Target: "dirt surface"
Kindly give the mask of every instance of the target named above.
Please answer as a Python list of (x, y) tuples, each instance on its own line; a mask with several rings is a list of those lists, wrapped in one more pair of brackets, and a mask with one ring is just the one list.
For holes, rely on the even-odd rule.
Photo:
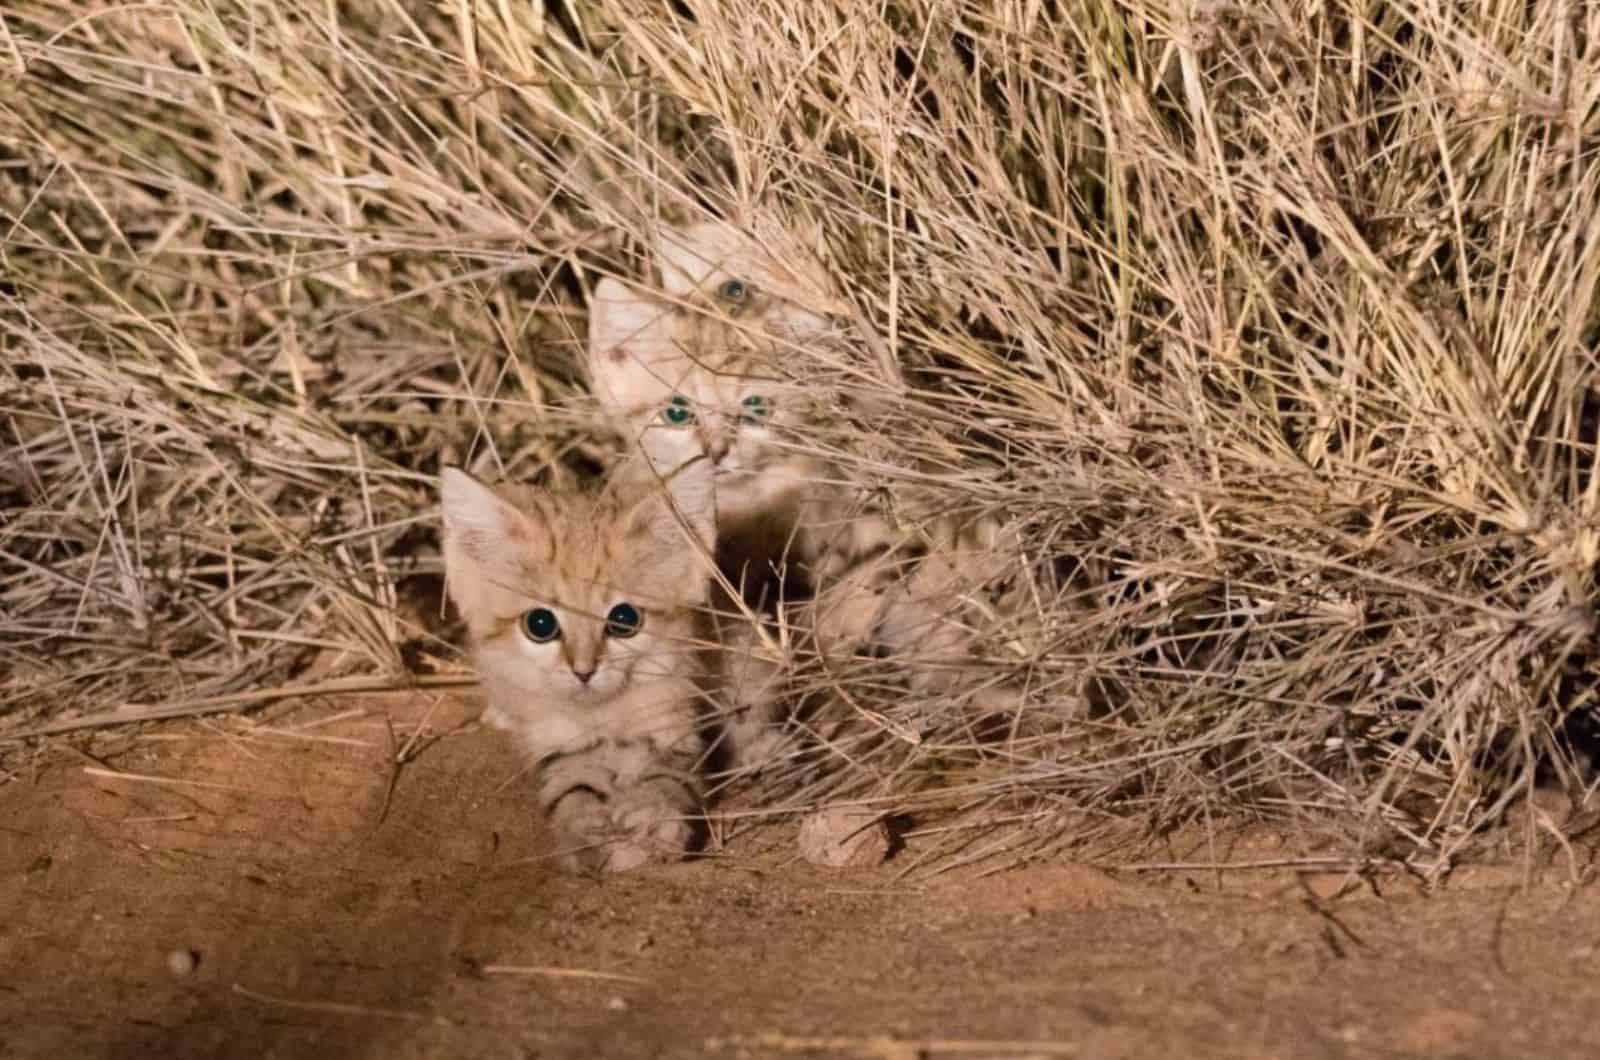
[[(1399, 878), (1332, 900), (1332, 880), (1282, 874), (1116, 873), (1063, 865), (907, 882), (890, 866), (825, 872), (783, 856), (731, 854), (598, 882), (559, 876), (544, 859), (514, 755), (499, 735), (474, 725), (470, 699), (424, 698), (398, 705), (308, 706), (262, 718), (188, 723), (98, 741), (92, 757), (56, 744), (0, 785), (0, 1057), (879, 1057), (1546, 1057), (1595, 1055), (1589, 1015), (1600, 1002), (1600, 892), (1555, 873), (1528, 887), (1519, 871), (1477, 871), (1428, 896)], [(398, 772), (387, 766), (403, 748), (411, 759)]]

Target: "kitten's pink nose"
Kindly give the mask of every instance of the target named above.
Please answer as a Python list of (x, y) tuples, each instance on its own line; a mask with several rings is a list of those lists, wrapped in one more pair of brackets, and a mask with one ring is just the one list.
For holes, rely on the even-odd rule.
[(719, 465), (729, 452), (730, 446), (727, 438), (718, 436), (708, 440), (706, 444), (706, 454), (714, 465)]
[(587, 685), (594, 674), (594, 669), (584, 670), (579, 670), (574, 668), (572, 672), (581, 684)]

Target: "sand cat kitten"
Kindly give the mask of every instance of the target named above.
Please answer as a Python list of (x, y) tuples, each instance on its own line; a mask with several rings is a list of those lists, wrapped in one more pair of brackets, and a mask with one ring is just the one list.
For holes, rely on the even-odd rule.
[(572, 871), (621, 870), (688, 852), (698, 837), (703, 745), (700, 730), (708, 572), (692, 539), (708, 550), (715, 541), (714, 496), (709, 465), (701, 460), (681, 468), (664, 491), (658, 483), (614, 483), (599, 494), (558, 494), (530, 489), (495, 491), (455, 468), (442, 473), (442, 500), (447, 588), (467, 623), (474, 661), (487, 698), (486, 721), (511, 733), (539, 766), (539, 801), (559, 836), (563, 866)]
[[(772, 365), (798, 347), (827, 340), (832, 325), (822, 311), (836, 307), (811, 259), (781, 235), (758, 244), (723, 222), (663, 229), (657, 247), (663, 297), (646, 296), (609, 277), (597, 285), (591, 307), (589, 355), (592, 380), (602, 406), (623, 425), (658, 474), (703, 454), (717, 466), (720, 565), (732, 579), (782, 563), (799, 568), (816, 599), (807, 610), (818, 648), (832, 654), (873, 647), (908, 660), (925, 652), (930, 664), (907, 667), (910, 684), (917, 691), (947, 691), (961, 680), (949, 661), (969, 649), (974, 635), (963, 622), (960, 590), (970, 574), (990, 565), (984, 543), (997, 537), (992, 526), (934, 525), (931, 542), (918, 545), (866, 505), (838, 471), (804, 451), (805, 432), (823, 422), (817, 396), (779, 377)], [(941, 553), (932, 563), (908, 563), (924, 547)]]
[[(832, 476), (826, 464), (792, 444), (822, 415), (811, 395), (774, 371), (775, 358), (799, 344), (824, 340), (833, 327), (825, 313), (805, 308), (806, 293), (820, 288), (820, 278), (786, 269), (729, 225), (715, 223), (663, 230), (657, 248), (662, 270), (662, 298), (638, 293), (615, 279), (600, 280), (590, 307), (590, 375), (602, 407), (638, 445), (635, 457), (617, 470), (620, 477), (653, 478), (702, 455), (715, 467), (719, 566), (750, 608), (770, 613), (785, 594), (808, 596), (813, 583), (834, 580), (853, 564), (866, 523), (849, 510), (847, 491), (826, 487)], [(761, 651), (759, 632), (733, 599), (721, 598), (713, 606), (721, 616), (726, 717), (721, 735), (725, 764), (736, 769), (757, 766), (781, 746), (772, 727), (780, 679), (778, 662)], [(727, 258), (750, 264), (736, 275), (712, 264)], [(824, 298), (818, 308), (836, 308)]]
[(710, 222), (683, 229), (663, 229), (658, 243), (663, 299), (644, 295), (609, 277), (598, 282), (591, 306), (589, 351), (592, 381), (604, 410), (623, 425), (659, 474), (703, 454), (715, 465), (720, 537), (724, 541), (752, 539), (754, 554), (770, 543), (781, 551), (798, 524), (810, 539), (797, 545), (808, 562), (826, 552), (816, 528), (833, 512), (813, 510), (831, 497), (816, 487), (830, 476), (822, 462), (791, 444), (821, 414), (812, 396), (773, 370), (785, 352), (826, 337), (832, 329), (825, 302), (814, 312), (800, 300), (821, 281), (787, 270), (728, 225)]
[(781, 375), (775, 368), (804, 347), (827, 341), (835, 329), (828, 314), (843, 306), (826, 294), (825, 276), (795, 244), (776, 235), (759, 245), (726, 223), (708, 222), (680, 229), (663, 228), (657, 243), (662, 296), (641, 293), (610, 277), (598, 282), (591, 305), (589, 347), (590, 375), (602, 408), (626, 430), (657, 475), (704, 454), (715, 465), (720, 551), (724, 558), (755, 560), (753, 568), (784, 555), (815, 583), (831, 581), (855, 565), (859, 556), (888, 545), (893, 538), (884, 522), (862, 506), (837, 471), (817, 457), (807, 438), (827, 420), (826, 396)]

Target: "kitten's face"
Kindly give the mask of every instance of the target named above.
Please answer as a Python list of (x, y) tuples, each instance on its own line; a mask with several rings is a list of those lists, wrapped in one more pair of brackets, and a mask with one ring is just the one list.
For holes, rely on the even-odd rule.
[(702, 456), (714, 467), (719, 514), (730, 521), (746, 517), (762, 506), (763, 476), (778, 474), (777, 468), (788, 455), (787, 448), (806, 419), (800, 412), (800, 395), (779, 380), (736, 370), (744, 365), (712, 366), (683, 359), (675, 365), (658, 365), (678, 370), (653, 374), (633, 381), (636, 403), (625, 413), (630, 435), (636, 439), (658, 473), (665, 475)]
[(715, 539), (710, 475), (698, 464), (681, 472), (671, 484), (677, 515), (662, 490), (609, 491), (598, 496), (528, 493), (514, 500), (451, 468), (442, 480), (447, 585), (469, 626), (479, 669), (498, 711), (532, 715), (550, 706), (598, 707), (658, 680), (681, 677), (690, 672), (696, 636), (695, 609), (706, 601), (707, 576), (689, 532), (707, 549)]
[(712, 223), (665, 231), (657, 248), (662, 264), (664, 298), (646, 297), (609, 278), (598, 283), (591, 306), (590, 365), (596, 393), (608, 413), (623, 423), (659, 473), (665, 474), (702, 454), (715, 466), (719, 516), (735, 521), (760, 511), (773, 484), (760, 478), (789, 455), (784, 446), (808, 420), (806, 394), (780, 378), (774, 364), (797, 346), (822, 339), (833, 330), (827, 316), (807, 308), (807, 291), (820, 288), (820, 279), (778, 267), (777, 260), (727, 225)]

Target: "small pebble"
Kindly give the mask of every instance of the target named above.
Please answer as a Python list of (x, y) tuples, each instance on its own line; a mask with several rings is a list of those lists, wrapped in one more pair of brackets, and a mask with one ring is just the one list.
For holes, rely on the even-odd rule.
[(619, 996), (613, 996), (607, 1003), (607, 1008), (612, 1011), (624, 1011), (628, 1006), (627, 1001), (623, 998)]
[(177, 976), (185, 976), (193, 972), (198, 962), (198, 956), (194, 951), (186, 949), (176, 949), (167, 954), (167, 966), (172, 973)]
[(879, 813), (857, 807), (835, 806), (815, 811), (802, 820), (798, 841), (802, 856), (812, 864), (829, 868), (864, 867), (881, 864), (890, 852), (890, 834)]

